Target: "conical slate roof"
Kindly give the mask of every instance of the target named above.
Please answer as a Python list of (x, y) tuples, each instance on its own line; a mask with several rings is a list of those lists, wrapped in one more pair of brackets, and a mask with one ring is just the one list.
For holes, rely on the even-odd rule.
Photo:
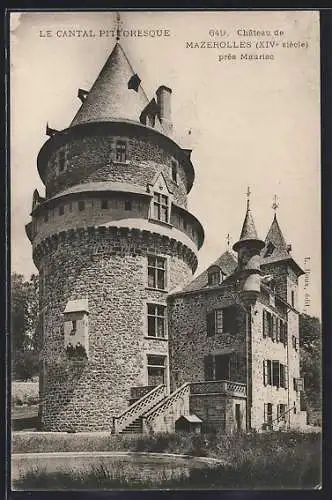
[(265, 247), (262, 252), (264, 257), (267, 251), (270, 258), (289, 258), (289, 252), (287, 248), (287, 245), (281, 230), (275, 213), (274, 218), (267, 235), (265, 241)]
[(240, 240), (257, 239), (258, 239), (258, 237), (253, 218), (252, 213), (248, 204), (248, 206), (241, 233), (240, 238)]
[(241, 243), (250, 240), (255, 240), (253, 241), (261, 242), (261, 246), (264, 246), (264, 243), (262, 242), (258, 236), (255, 225), (252, 213), (250, 209), (249, 203), (248, 201), (246, 215), (243, 224), (241, 232), (240, 238), (233, 246), (233, 250), (237, 251)]
[(121, 45), (117, 42), (100, 73), (87, 96), (73, 120), (71, 126), (92, 122), (120, 119), (130, 120), (139, 122), (139, 118), (142, 111), (145, 108), (149, 101), (141, 85), (138, 86), (137, 91), (133, 88), (128, 88), (128, 83), (135, 73)]

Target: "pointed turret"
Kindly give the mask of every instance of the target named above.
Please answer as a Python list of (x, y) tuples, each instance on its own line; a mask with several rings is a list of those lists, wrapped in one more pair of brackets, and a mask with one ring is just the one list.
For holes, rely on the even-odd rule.
[(141, 113), (148, 104), (149, 101), (140, 83), (140, 79), (133, 69), (121, 45), (117, 42), (91, 89), (86, 95), (80, 108), (73, 120), (71, 126), (92, 122), (115, 120), (124, 119), (139, 122)]
[(263, 241), (258, 237), (252, 213), (250, 207), (250, 199), (249, 201), (250, 191), (248, 187), (247, 198), (247, 209), (241, 232), (240, 238), (233, 246), (233, 250), (239, 253), (239, 260), (240, 258), (241, 249), (246, 248), (258, 248), (261, 250), (265, 245)]
[(281, 259), (284, 258), (289, 258), (290, 246), (291, 245), (287, 245), (284, 237), (279, 225), (276, 214), (274, 214), (274, 218), (266, 237), (265, 241), (265, 245), (264, 249), (262, 253), (262, 257), (269, 257), (273, 258), (277, 257)]
[(296, 263), (291, 254), (291, 245), (287, 244), (279, 225), (276, 214), (275, 212), (273, 220), (268, 232), (265, 240), (265, 244), (261, 252), (262, 264), (265, 264), (282, 261), (288, 261), (295, 272), (299, 276), (305, 273), (300, 266)]
[(238, 253), (238, 265), (236, 272), (242, 283), (242, 299), (250, 304), (254, 302), (260, 292), (260, 273), (261, 275), (260, 264), (261, 258), (260, 253), (265, 243), (258, 237), (249, 201), (250, 191), (248, 187), (247, 198), (247, 209), (241, 233), (240, 238), (233, 246), (233, 250)]

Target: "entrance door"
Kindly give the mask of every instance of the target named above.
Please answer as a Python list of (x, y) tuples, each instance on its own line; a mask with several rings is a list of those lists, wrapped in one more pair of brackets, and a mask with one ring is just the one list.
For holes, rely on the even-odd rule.
[(237, 432), (241, 431), (241, 426), (242, 422), (241, 415), (241, 408), (240, 404), (235, 404), (235, 412), (236, 428)]
[(161, 384), (165, 384), (165, 356), (153, 355), (148, 355), (148, 367), (147, 365), (148, 372), (148, 386), (157, 386)]

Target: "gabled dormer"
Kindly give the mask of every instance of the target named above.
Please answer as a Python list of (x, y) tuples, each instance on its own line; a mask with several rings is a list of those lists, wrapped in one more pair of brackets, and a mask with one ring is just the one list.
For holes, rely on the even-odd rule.
[(149, 214), (149, 218), (154, 221), (156, 221), (167, 224), (170, 224), (170, 217), (171, 209), (173, 198), (173, 192), (169, 188), (167, 184), (166, 179), (161, 171), (155, 175), (153, 180), (147, 185), (147, 189), (152, 195), (152, 196)]

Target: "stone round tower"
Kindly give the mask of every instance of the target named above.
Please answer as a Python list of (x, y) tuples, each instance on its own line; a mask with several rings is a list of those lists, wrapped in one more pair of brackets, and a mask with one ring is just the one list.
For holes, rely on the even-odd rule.
[(112, 418), (127, 409), (133, 396), (133, 388), (164, 384), (169, 387), (167, 314), (167, 293), (188, 281), (197, 267), (197, 252), (203, 243), (204, 235), (202, 225), (187, 209), (187, 196), (194, 182), (194, 171), (190, 158), (190, 150), (183, 149), (172, 139), (171, 90), (163, 84), (157, 89), (155, 98), (149, 100), (121, 45), (117, 43), (90, 91), (79, 89), (78, 96), (83, 103), (70, 126), (61, 132), (47, 127), (48, 139), (38, 155), (38, 172), (45, 186), (45, 198), (35, 191), (33, 196), (32, 221), (25, 227), (33, 248), (33, 258), (40, 274), (40, 316), (41, 364), (40, 387), (42, 429), (47, 430), (112, 430)]

